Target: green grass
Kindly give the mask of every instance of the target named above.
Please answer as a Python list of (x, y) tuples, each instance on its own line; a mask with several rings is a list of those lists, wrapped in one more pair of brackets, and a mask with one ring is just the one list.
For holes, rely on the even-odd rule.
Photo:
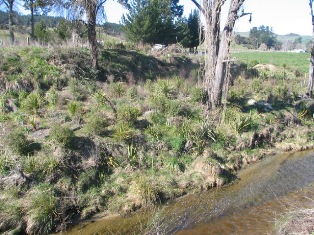
[[(305, 92), (304, 78), (294, 73), (295, 66), (303, 72), (307, 66), (308, 54), (268, 53), (237, 53), (233, 55), (248, 65), (239, 64), (233, 85), (230, 85), (230, 93), (224, 119), (221, 119), (220, 112), (211, 112), (206, 119), (203, 110), (207, 98), (202, 88), (196, 85), (197, 73), (191, 76), (191, 71), (198, 70), (198, 63), (180, 58), (175, 66), (164, 60), (133, 51), (118, 49), (105, 49), (100, 52), (100, 66), (105, 72), (104, 78), (96, 79), (94, 71), (90, 70), (89, 57), (86, 49), (49, 49), (42, 47), (11, 48), (4, 49), (4, 54), (0, 58), (0, 67), (3, 71), (2, 77), (8, 88), (1, 96), (1, 127), (7, 135), (0, 139), (5, 151), (0, 151), (0, 174), (7, 176), (19, 164), (24, 174), (33, 180), (29, 187), (22, 181), (17, 189), (20, 196), (4, 203), (0, 202), (0, 220), (6, 216), (14, 222), (23, 218), (27, 230), (31, 233), (41, 234), (51, 232), (62, 222), (70, 223), (73, 217), (86, 218), (100, 211), (127, 213), (152, 204), (162, 202), (197, 189), (210, 176), (197, 171), (196, 164), (207, 167), (206, 158), (201, 156), (212, 156), (211, 161), (219, 159), (228, 172), (227, 162), (232, 164), (230, 169), (238, 169), (238, 159), (246, 156), (250, 157), (255, 153), (247, 147), (254, 131), (259, 133), (261, 128), (270, 127), (281, 132), (271, 133), (275, 138), (288, 135), (290, 130), (285, 131), (284, 121), (291, 122), (290, 115), (299, 116), (292, 108), (293, 98)], [(305, 119), (298, 127), (291, 123), (293, 131), (306, 130), (300, 141), (312, 141), (311, 119), (305, 116), (304, 112), (299, 114)], [(271, 63), (279, 67), (274, 71), (262, 71), (258, 74), (249, 73), (254, 60), (260, 63)], [(267, 113), (246, 102), (249, 97), (258, 100), (266, 100), (276, 109)], [(20, 209), (13, 206), (23, 201), (26, 206)], [(268, 142), (258, 145), (268, 149)], [(17, 225), (8, 223), (8, 229)], [(181, 74), (184, 67), (188, 75)], [(288, 136), (297, 137), (297, 133), (292, 133)], [(240, 143), (240, 150), (235, 150)], [(289, 110), (288, 118), (284, 117)]]
[(308, 53), (300, 53), (278, 52), (265, 52), (249, 51), (251, 52), (246, 52), (232, 53), (231, 57), (248, 64), (251, 64), (252, 61), (256, 61), (260, 64), (272, 64), (281, 68), (284, 64), (287, 65), (287, 69), (291, 71), (299, 70), (300, 72), (304, 73), (308, 72), (309, 66), (309, 62), (310, 54)]

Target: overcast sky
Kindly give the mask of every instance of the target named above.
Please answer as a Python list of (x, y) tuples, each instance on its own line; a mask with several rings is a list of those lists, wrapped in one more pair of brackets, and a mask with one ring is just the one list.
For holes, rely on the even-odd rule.
[[(295, 33), (302, 35), (312, 35), (311, 15), (310, 14), (309, 0), (246, 0), (244, 4), (245, 12), (252, 12), (253, 16), (251, 25), (248, 21), (248, 17), (239, 20), (236, 25), (235, 30), (239, 32), (244, 32), (249, 31), (251, 27), (263, 25), (273, 27), (273, 31), (277, 34), (284, 35), (284, 34)], [(108, 0), (105, 5), (105, 9), (107, 17), (107, 21), (110, 22), (119, 23), (121, 19), (122, 13), (128, 12), (120, 5), (112, 0)], [(188, 15), (194, 7), (191, 0), (180, 0), (180, 4), (184, 5), (185, 14)]]

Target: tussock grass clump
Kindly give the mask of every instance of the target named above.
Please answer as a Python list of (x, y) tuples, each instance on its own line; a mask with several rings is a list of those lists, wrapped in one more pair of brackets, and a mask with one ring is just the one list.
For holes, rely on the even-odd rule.
[(30, 146), (30, 142), (27, 138), (25, 134), (21, 128), (18, 128), (14, 129), (7, 134), (5, 138), (5, 142), (7, 146), (11, 152), (20, 155), (26, 155), (30, 153), (31, 151)]
[[(24, 214), (23, 211), (22, 204), (22, 200), (18, 197), (19, 192), (18, 188), (14, 186), (11, 186), (11, 187), (4, 189), (1, 190), (0, 211), (0, 232), (4, 231), (22, 227), (23, 221), (22, 219)], [(15, 229), (18, 230), (20, 229)]]
[(93, 135), (97, 135), (100, 136), (105, 134), (106, 128), (109, 126), (109, 122), (106, 117), (102, 116), (101, 113), (92, 113), (88, 120), (86, 120), (86, 124), (85, 124), (84, 128), (87, 132)]
[(27, 198), (27, 203), (26, 207), (28, 211), (27, 215), (28, 214), (26, 222), (26, 229), (27, 233), (32, 234), (49, 234), (52, 230), (54, 228), (58, 213), (57, 210), (57, 205), (58, 201), (53, 190), (50, 186), (46, 184), (42, 184), (33, 189), (28, 193)]
[(39, 109), (43, 106), (44, 102), (44, 100), (42, 96), (37, 92), (32, 92), (23, 100), (22, 101), (21, 105), (23, 109), (24, 109), (31, 114), (38, 114)]
[(74, 137), (75, 136), (73, 131), (70, 127), (58, 125), (54, 125), (51, 129), (49, 135), (50, 140), (55, 144), (58, 145), (62, 147), (70, 148), (72, 146), (72, 142)]

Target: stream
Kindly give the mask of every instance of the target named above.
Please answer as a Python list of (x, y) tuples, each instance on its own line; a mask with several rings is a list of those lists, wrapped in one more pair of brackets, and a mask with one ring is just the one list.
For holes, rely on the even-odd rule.
[(85, 234), (83, 235), (102, 234), (176, 234), (180, 235), (193, 234), (239, 234), (243, 235), (248, 234), (274, 234), (275, 221), (284, 213), (300, 208), (314, 208), (314, 150), (310, 151), (295, 153), (288, 153), (267, 157), (261, 161), (250, 166), (240, 171), (237, 176), (238, 178), (232, 185), (213, 189), (205, 192), (192, 194), (179, 198), (175, 202), (146, 210), (140, 211), (129, 217), (125, 218), (118, 216), (114, 216), (91, 222), (85, 222), (78, 225), (66, 233), (62, 234), (70, 235)]

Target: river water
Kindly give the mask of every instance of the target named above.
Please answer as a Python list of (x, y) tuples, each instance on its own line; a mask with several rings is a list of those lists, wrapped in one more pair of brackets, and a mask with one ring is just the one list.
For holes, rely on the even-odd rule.
[(82, 223), (66, 233), (67, 235), (82, 234), (86, 235), (93, 234), (174, 234), (182, 235), (191, 234), (239, 234), (243, 235), (268, 234), (274, 234), (275, 221), (284, 213), (296, 209), (314, 207), (314, 152), (311, 151), (296, 153), (290, 153), (267, 157), (263, 160), (248, 167), (238, 173), (238, 178), (235, 183), (229, 186), (213, 189), (209, 191), (185, 196), (170, 204), (139, 212), (132, 216), (127, 218), (123, 218), (119, 216), (101, 219), (91, 223)]

